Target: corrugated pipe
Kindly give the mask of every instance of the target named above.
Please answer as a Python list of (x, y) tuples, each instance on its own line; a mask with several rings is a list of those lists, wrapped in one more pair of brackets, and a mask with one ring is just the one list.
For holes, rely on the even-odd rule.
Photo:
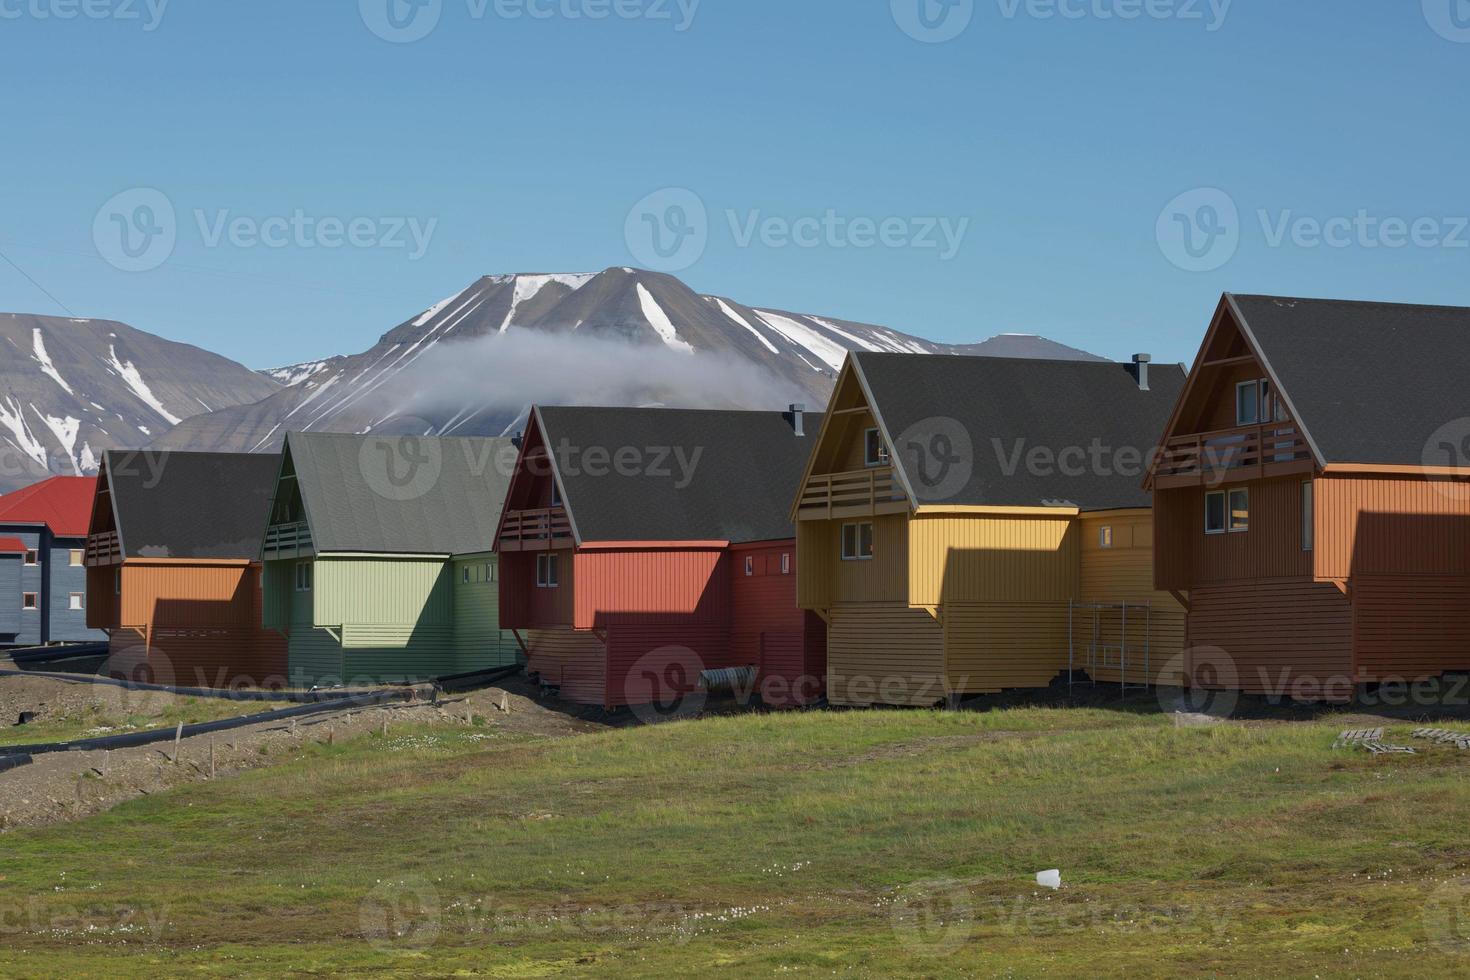
[(0, 773), (25, 766), (31, 764), (34, 760), (30, 754), (9, 756), (0, 755)]

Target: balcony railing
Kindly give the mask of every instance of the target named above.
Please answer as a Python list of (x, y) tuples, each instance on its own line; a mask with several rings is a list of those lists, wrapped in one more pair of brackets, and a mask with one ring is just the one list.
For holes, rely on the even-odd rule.
[(1291, 422), (1278, 422), (1179, 436), (1168, 439), (1162, 448), (1155, 472), (1155, 486), (1162, 487), (1211, 484), (1310, 471), (1313, 467), (1312, 453), (1298, 426)]
[(112, 531), (90, 535), (87, 539), (84, 562), (87, 567), (98, 567), (119, 564), (123, 561), (119, 537), (116, 531)]
[(266, 530), (263, 552), (266, 559), (298, 557), (315, 552), (309, 525), (303, 521), (295, 523), (272, 525)]
[(908, 506), (907, 498), (895, 477), (892, 465), (855, 471), (812, 475), (802, 489), (798, 507), (798, 518), (810, 520), (852, 516), (875, 516), (880, 514), (905, 512)]
[(541, 551), (572, 547), (575, 542), (570, 522), (565, 507), (558, 506), (553, 508), (511, 511), (506, 515), (498, 546), (500, 551)]

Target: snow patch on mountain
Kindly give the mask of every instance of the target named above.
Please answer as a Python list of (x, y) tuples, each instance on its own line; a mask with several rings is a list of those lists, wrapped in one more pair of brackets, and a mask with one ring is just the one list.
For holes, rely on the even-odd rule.
[(10, 432), (10, 442), (25, 455), (44, 467), (48, 462), (48, 455), (45, 447), (32, 433), (24, 418), (24, 407), (12, 397), (6, 396), (4, 404), (0, 404), (0, 425)]
[(287, 387), (291, 387), (309, 379), (322, 371), (329, 364), (331, 360), (323, 360), (263, 370), (261, 373)]
[(770, 311), (756, 310), (757, 315), (772, 328), (793, 344), (811, 353), (824, 363), (833, 371), (839, 370), (847, 355), (847, 350), (815, 330), (788, 317)]
[(66, 381), (55, 367), (45, 347), (41, 328), (37, 327), (33, 329), (34, 347), (34, 355), (42, 370), (46, 374), (71, 395), (75, 393), (70, 384)]
[[(177, 425), (182, 419), (171, 414), (155, 396), (133, 363), (119, 359), (116, 353), (115, 345), (109, 345), (110, 361), (112, 367), (137, 397), (147, 404), (172, 425)], [(151, 434), (140, 425), (138, 428), (146, 434)]]
[(42, 415), (42, 419), (53, 434), (72, 465), (73, 475), (82, 475), (82, 470), (76, 451), (76, 440), (80, 430), (81, 420), (72, 417), (58, 418)]
[(718, 306), (727, 317), (747, 330), (757, 338), (771, 353), (779, 355), (779, 349), (752, 324), (727, 304), (724, 300), (717, 298), (709, 298)]
[(579, 289), (595, 276), (593, 274), (539, 274), (516, 276), (511, 306), (500, 328), (500, 332), (504, 333), (513, 323), (516, 313), (523, 304), (533, 299), (545, 288), (553, 282), (568, 286), (573, 292)]
[(696, 351), (693, 347), (679, 338), (677, 330), (664, 310), (657, 302), (649, 290), (640, 281), (636, 288), (641, 307), (644, 317), (663, 340), (666, 345), (673, 349), (691, 354)]

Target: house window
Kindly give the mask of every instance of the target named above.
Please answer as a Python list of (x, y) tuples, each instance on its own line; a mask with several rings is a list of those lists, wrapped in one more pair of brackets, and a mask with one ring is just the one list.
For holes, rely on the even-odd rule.
[(462, 568), (462, 582), (468, 585), (471, 581), (471, 567), (467, 565)]
[(39, 564), (39, 558), (37, 550), (32, 549), (27, 549), (25, 553), (25, 565), (30, 566), (35, 566)]
[(1227, 503), (1225, 491), (1210, 491), (1205, 494), (1205, 533), (1208, 535), (1225, 533), (1227, 529)]
[(84, 563), (84, 554), (83, 550), (74, 549), (69, 552), (69, 563), (71, 567), (82, 567)]
[(782, 575), (789, 575), (791, 571), (791, 555), (788, 553), (783, 553), (781, 557), (781, 562), (780, 566)]
[(1109, 549), (1113, 547), (1114, 541), (1113, 527), (1109, 525), (1103, 526), (1099, 529), (1099, 547), (1103, 549)]
[(865, 448), (865, 466), (876, 466), (887, 465), (889, 461), (889, 453), (883, 442), (880, 431), (876, 428), (866, 429), (864, 438)]
[(493, 563), (486, 563), (483, 568), (484, 582), (488, 583), (492, 583), (496, 581), (496, 565)]
[(116, 596), (120, 596), (122, 589), (122, 570), (119, 568), (114, 570), (114, 592)]
[(1236, 411), (1237, 425), (1251, 425), (1260, 422), (1260, 407), (1259, 403), (1260, 389), (1259, 381), (1240, 382), (1236, 386)]
[(1302, 550), (1309, 552), (1314, 549), (1314, 484), (1310, 481), (1304, 481), (1301, 486)]
[(558, 482), (553, 478), (551, 482), (551, 507), (555, 508), (563, 506), (563, 502), (561, 494), (561, 490)]
[(295, 588), (297, 592), (309, 592), (313, 590), (313, 562), (306, 561), (298, 563), (295, 567)]
[(1231, 533), (1249, 531), (1249, 490), (1245, 488), (1237, 488), (1229, 491), (1229, 529)]
[(72, 592), (69, 596), (69, 610), (74, 611), (83, 611), (85, 607), (84, 604), (84, 593)]
[(537, 588), (559, 588), (559, 556), (555, 554), (542, 554), (537, 556)]
[(872, 560), (874, 554), (874, 525), (870, 522), (845, 524), (842, 528), (841, 556), (844, 561)]
[(38, 593), (32, 592), (23, 593), (22, 609), (33, 611), (38, 610)]
[(754, 575), (754, 556), (745, 556), (745, 575), (748, 577)]

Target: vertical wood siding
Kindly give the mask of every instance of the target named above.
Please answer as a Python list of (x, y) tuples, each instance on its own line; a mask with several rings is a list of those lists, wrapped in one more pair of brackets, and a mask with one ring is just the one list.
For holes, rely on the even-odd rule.
[(360, 557), (328, 557), (318, 557), (314, 564), (314, 583), (315, 623), (319, 626), (391, 626), (421, 629), (450, 629), (453, 623), (453, 594), (448, 563), (440, 558), (416, 559), (382, 556)]
[(828, 639), (828, 697), (832, 704), (847, 705), (885, 704), (927, 706), (945, 699), (944, 630), (929, 611), (910, 608), (905, 602), (837, 604), (832, 608)]
[(676, 550), (618, 550), (578, 551), (575, 557), (574, 626), (579, 629), (604, 628), (613, 624), (664, 623), (672, 616), (689, 623), (724, 623), (729, 617), (729, 563), (727, 554), (721, 549), (684, 549)]
[[(796, 542), (792, 540), (775, 545), (735, 545), (730, 552), (731, 609), (730, 614), (731, 661), (738, 666), (753, 665), (758, 667), (758, 689), (766, 703), (778, 706), (807, 703), (818, 699), (825, 688), (825, 627), (818, 632), (821, 641), (814, 643), (808, 619), (821, 620), (795, 604), (795, 585), (800, 571), (796, 562)], [(790, 574), (782, 574), (782, 555), (789, 556)], [(746, 575), (746, 558), (751, 559), (752, 575)]]
[[(1182, 680), (1175, 659), (1185, 645), (1185, 608), (1170, 593), (1153, 588), (1154, 523), (1150, 511), (1102, 517), (1084, 516), (1081, 521), (1081, 568), (1078, 600), (1094, 603), (1148, 603), (1149, 615), (1129, 609), (1126, 624), (1128, 655), (1128, 683), (1177, 684)], [(1114, 650), (1121, 649), (1126, 635), (1123, 611), (1107, 610), (1094, 617), (1076, 636), (1078, 644), (1092, 639), (1095, 623), (1098, 642)], [(1109, 682), (1124, 680), (1122, 668), (1114, 667), (1092, 671), (1093, 680)], [(1113, 547), (1102, 548), (1100, 532), (1104, 526), (1113, 528)], [(1109, 662), (1118, 663), (1121, 658), (1115, 657)]]
[(453, 573), (454, 593), (454, 630), (457, 672), (467, 672), (515, 664), (520, 658), (519, 646), (511, 632), (500, 630), (497, 559), (492, 557), (456, 560)]
[(1035, 601), (1070, 598), (1077, 591), (1078, 541), (1072, 517), (994, 517), (971, 515), (940, 516), (917, 516), (909, 521), (909, 572), (908, 603), (917, 606), (934, 606), (943, 603), (973, 601)]
[(1244, 532), (1209, 535), (1204, 534), (1205, 489), (1196, 487), (1165, 490), (1155, 493), (1156, 539), (1159, 552), (1156, 580), (1160, 588), (1186, 590), (1205, 586), (1275, 579), (1303, 578), (1312, 575), (1312, 553), (1302, 550), (1302, 480), (1296, 476), (1224, 485), (1221, 489), (1244, 487), (1250, 490), (1250, 529)]
[(1470, 483), (1408, 478), (1323, 476), (1316, 481), (1316, 523), (1315, 572), (1318, 578), (1347, 578), (1361, 575), (1462, 576), (1470, 575)]

